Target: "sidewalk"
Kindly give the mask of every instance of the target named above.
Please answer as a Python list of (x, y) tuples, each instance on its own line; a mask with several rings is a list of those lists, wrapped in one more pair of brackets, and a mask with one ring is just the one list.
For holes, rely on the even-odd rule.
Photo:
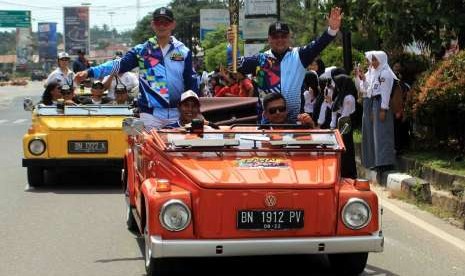
[[(367, 179), (385, 188), (395, 195), (400, 194), (406, 197), (425, 204), (429, 204), (447, 213), (452, 214), (457, 219), (461, 220), (459, 227), (465, 229), (465, 200), (464, 196), (465, 181), (465, 177), (447, 173), (428, 167), (413, 159), (401, 156), (397, 158), (396, 165), (396, 169), (392, 171), (388, 171), (378, 175), (376, 171), (364, 168), (361, 164), (360, 159), (361, 145), (356, 142), (355, 147), (357, 169), (359, 177)], [(411, 173), (417, 175), (412, 177)]]

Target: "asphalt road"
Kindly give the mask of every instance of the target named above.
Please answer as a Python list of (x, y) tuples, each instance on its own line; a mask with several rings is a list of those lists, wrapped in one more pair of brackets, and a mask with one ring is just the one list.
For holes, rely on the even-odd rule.
[[(81, 171), (62, 172), (58, 177), (51, 179), (52, 185), (39, 189), (29, 188), (26, 182), (26, 169), (21, 167), (22, 149), (21, 140), (30, 123), (30, 114), (22, 110), (22, 98), (29, 95), (37, 100), (41, 93), (40, 83), (36, 82), (24, 87), (0, 87), (0, 196), (0, 275), (144, 275), (143, 241), (126, 230), (124, 199), (120, 189), (117, 175), (109, 173)], [(363, 275), (465, 275), (465, 232), (412, 206), (388, 198), (385, 192), (379, 190), (384, 209), (383, 223), (385, 236), (385, 249), (384, 253), (370, 254), (367, 267)], [(179, 265), (179, 274), (184, 275), (332, 275), (327, 260), (324, 256), (275, 256), (265, 258), (191, 259)]]

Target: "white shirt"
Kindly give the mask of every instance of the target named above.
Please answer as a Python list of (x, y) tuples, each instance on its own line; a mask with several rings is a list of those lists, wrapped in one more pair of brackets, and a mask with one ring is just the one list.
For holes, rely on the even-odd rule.
[(303, 95), (304, 97), (304, 112), (309, 113), (313, 113), (315, 101), (316, 99), (312, 93), (310, 91), (306, 90)]
[(343, 117), (347, 117), (351, 115), (351, 114), (355, 112), (355, 99), (353, 95), (348, 95), (344, 97), (343, 103), (340, 109), (334, 112), (332, 112), (332, 118), (330, 126), (332, 129), (336, 127), (337, 123), (337, 114), (340, 114), (342, 118)]
[[(121, 83), (125, 85), (128, 92), (130, 92), (133, 88), (138, 87), (139, 83), (138, 78), (134, 73), (130, 72), (126, 72), (118, 76), (118, 83)], [(109, 78), (113, 78), (109, 88), (108, 87), (108, 92), (107, 96), (114, 100), (115, 96), (115, 88), (117, 84), (117, 82), (116, 77), (109, 75), (110, 76), (106, 76), (103, 80), (104, 84), (108, 79)]]
[(389, 105), (390, 97), (394, 80), (391, 74), (388, 70), (383, 70), (379, 71), (374, 71), (373, 76), (368, 87), (367, 93), (373, 96), (371, 97), (381, 95), (381, 108), (386, 110), (389, 109)]
[(75, 75), (73, 71), (68, 68), (68, 71), (66, 75), (59, 67), (53, 71), (51, 72), (46, 81), (46, 85), (51, 84), (49, 83), (55, 82), (59, 84), (61, 87), (64, 83), (70, 86), (72, 85), (74, 86), (73, 80)]

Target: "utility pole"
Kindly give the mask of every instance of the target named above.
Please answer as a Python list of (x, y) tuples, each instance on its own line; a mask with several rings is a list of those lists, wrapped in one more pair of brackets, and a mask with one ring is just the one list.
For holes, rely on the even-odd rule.
[(113, 22), (113, 15), (116, 13), (112, 11), (108, 12), (108, 13), (110, 16), (110, 24), (111, 28), (110, 26), (111, 36), (112, 40), (114, 40), (114, 36), (113, 29), (114, 29)]
[[(344, 69), (349, 73), (351, 72), (353, 68), (352, 59), (352, 54), (351, 37), (350, 26), (344, 26), (341, 31), (342, 31), (343, 41), (343, 51)], [(343, 11), (345, 15), (346, 19), (347, 17), (348, 19), (350, 14), (349, 7), (346, 0), (344, 0), (343, 3)]]
[(136, 0), (137, 16), (137, 22), (140, 21), (140, 0)]

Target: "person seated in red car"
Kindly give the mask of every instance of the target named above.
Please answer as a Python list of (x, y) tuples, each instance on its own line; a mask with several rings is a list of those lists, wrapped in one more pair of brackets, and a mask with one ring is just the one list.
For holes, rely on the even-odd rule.
[(104, 86), (102, 82), (100, 81), (94, 81), (94, 82), (91, 87), (91, 97), (89, 98), (82, 99), (81, 103), (84, 104), (109, 104), (112, 102), (111, 98), (104, 96)]
[(291, 124), (295, 123), (304, 125), (310, 128), (314, 128), (314, 122), (309, 114), (305, 113), (302, 113), (297, 116), (297, 122), (288, 122), (288, 109), (284, 98), (282, 94), (277, 92), (273, 92), (266, 95), (263, 99), (263, 105), (264, 109), (263, 113), (263, 117), (266, 118), (269, 124)]
[(181, 96), (180, 101), (178, 105), (178, 108), (180, 116), (177, 122), (168, 125), (164, 128), (179, 128), (188, 127), (192, 122), (192, 120), (197, 119), (203, 120), (206, 128), (218, 128), (214, 124), (209, 122), (204, 119), (200, 111), (200, 101), (198, 96), (195, 92), (191, 90), (186, 90)]

